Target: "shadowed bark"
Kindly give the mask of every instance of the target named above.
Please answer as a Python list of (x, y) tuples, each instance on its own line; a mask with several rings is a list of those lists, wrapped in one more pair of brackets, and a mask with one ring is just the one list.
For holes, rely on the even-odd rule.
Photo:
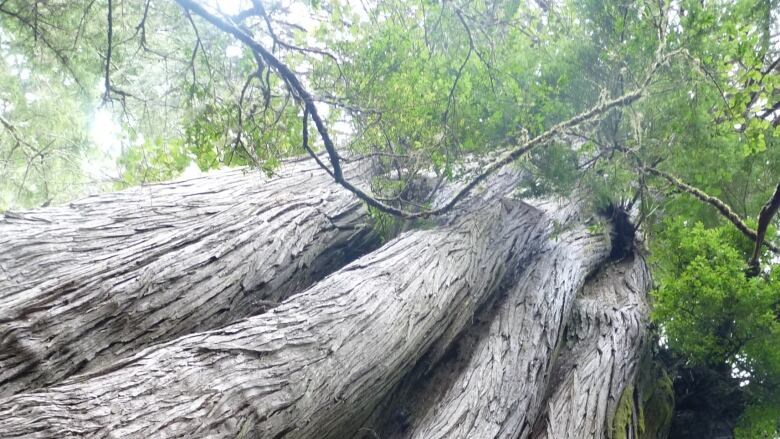
[(300, 291), (378, 244), (364, 207), (345, 190), (329, 182), (329, 177), (310, 160), (284, 165), (273, 178), (243, 170), (222, 171), (201, 177), (90, 197), (64, 206), (0, 215), (0, 354), (0, 395), (8, 395), (56, 383), (77, 372), (93, 370), (144, 348), (189, 333), (220, 327), (240, 318), (259, 313), (284, 298)]

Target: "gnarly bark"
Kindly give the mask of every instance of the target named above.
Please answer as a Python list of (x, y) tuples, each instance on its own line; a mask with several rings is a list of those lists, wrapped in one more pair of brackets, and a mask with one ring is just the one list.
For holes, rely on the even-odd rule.
[[(644, 339), (649, 309), (644, 298), (651, 282), (642, 257), (634, 256), (602, 270), (604, 251), (593, 252), (594, 245), (582, 246), (584, 240), (594, 240), (582, 228), (563, 233), (563, 241), (573, 245), (551, 245), (523, 268), (517, 284), (492, 307), (486, 307), (475, 326), (459, 340), (451, 358), (439, 365), (432, 374), (420, 369), (356, 436), (362, 438), (510, 438), (545, 437), (555, 438), (614, 437), (615, 417), (622, 394), (629, 399), (627, 417), (619, 427), (633, 434), (625, 437), (656, 437), (639, 435), (637, 407), (633, 398), (639, 395), (633, 386)], [(600, 270), (598, 275), (584, 283), (589, 268)], [(574, 302), (570, 319), (566, 310), (575, 293), (579, 296)], [(568, 318), (565, 335), (561, 336), (563, 318)]]
[[(587, 277), (604, 267), (614, 246), (608, 235), (582, 223), (577, 202), (565, 206), (539, 202), (535, 206), (512, 200), (495, 201), (511, 186), (512, 178), (500, 177), (482, 195), (436, 228), (407, 232), (380, 250), (363, 257), (269, 311), (216, 330), (191, 334), (147, 349), (42, 390), (0, 399), (0, 437), (154, 437), (383, 438), (612, 437), (614, 426), (637, 428), (636, 393), (632, 388), (648, 310), (643, 297), (649, 282), (644, 263), (638, 255)], [(189, 312), (199, 313), (204, 302), (198, 302)], [(312, 195), (306, 192), (298, 203), (306, 204)]]
[(439, 366), (433, 374), (408, 381), (408, 388), (400, 391), (389, 409), (376, 417), (385, 425), (376, 426), (366, 425), (363, 437), (434, 438), (511, 438), (527, 436), (541, 404), (553, 362), (574, 297), (585, 281), (587, 275), (605, 261), (610, 252), (609, 241), (604, 234), (592, 234), (584, 225), (557, 226), (558, 231), (548, 239), (540, 250), (527, 265), (519, 266), (515, 284), (493, 305), (485, 308), (477, 324), (460, 339), (453, 359)]
[[(506, 202), (474, 205), (472, 210), (440, 228), (408, 232), (384, 247), (360, 259), (270, 311), (219, 330), (192, 335), (142, 351), (137, 355), (102, 370), (85, 374), (38, 393), (22, 394), (0, 401), (0, 430), (6, 437), (67, 436), (105, 437), (110, 433), (118, 437), (294, 437), (347, 438), (379, 402), (424, 355), (433, 362), (472, 319), (478, 307), (495, 291), (510, 267), (526, 264), (555, 228), (546, 214), (523, 203)], [(565, 218), (567, 209), (557, 211), (554, 217)]]
[(365, 209), (345, 190), (329, 183), (329, 177), (310, 160), (284, 165), (271, 180), (256, 172), (232, 170), (177, 182), (94, 196), (63, 206), (0, 216), (0, 355), (0, 395), (7, 395), (56, 383), (80, 371), (90, 371), (153, 344), (170, 340), (184, 334), (220, 327), (238, 319), (261, 312), (272, 303), (304, 289), (376, 244)]
[(645, 298), (651, 284), (648, 268), (640, 255), (634, 256), (606, 268), (588, 283), (575, 302), (572, 316), (567, 327), (567, 337), (551, 376), (550, 392), (544, 405), (544, 412), (537, 420), (532, 437), (536, 439), (549, 438), (640, 438), (638, 389), (634, 385), (642, 353), (645, 348), (646, 328), (649, 321), (649, 308)]

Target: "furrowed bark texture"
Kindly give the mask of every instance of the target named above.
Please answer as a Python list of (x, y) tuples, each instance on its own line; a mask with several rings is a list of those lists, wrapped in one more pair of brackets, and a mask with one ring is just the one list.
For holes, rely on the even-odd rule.
[(331, 183), (328, 176), (311, 161), (288, 163), (271, 179), (258, 172), (232, 170), (186, 180), (95, 196), (60, 207), (0, 215), (0, 319), (0, 395), (9, 395), (56, 383), (80, 371), (93, 370), (150, 345), (174, 339), (180, 335), (220, 327), (244, 317), (262, 312), (275, 302), (300, 291), (378, 244), (364, 207), (345, 190)]
[(440, 228), (407, 232), (381, 249), (354, 262), (272, 310), (218, 330), (191, 335), (145, 350), (133, 357), (36, 393), (20, 394), (0, 401), (0, 433), (5, 437), (202, 437), (341, 438), (350, 436), (386, 394), (426, 354), (435, 359), (472, 320), (477, 309), (495, 291), (510, 267), (525, 263), (546, 240), (553, 226), (539, 209), (517, 202), (473, 203), (471, 209)]
[(439, 365), (433, 374), (421, 376), (407, 384), (409, 388), (401, 390), (388, 410), (380, 416), (380, 427), (365, 426), (361, 437), (426, 438), (507, 438), (526, 437), (542, 403), (549, 375), (575, 295), (582, 286), (588, 274), (604, 262), (610, 252), (609, 239), (603, 234), (591, 234), (584, 225), (571, 221), (560, 221), (535, 256), (527, 264), (518, 266), (514, 282), (494, 304), (485, 308), (475, 325), (460, 339), (451, 359)]
[(537, 421), (532, 435), (533, 439), (598, 438), (636, 438), (640, 436), (638, 417), (639, 398), (634, 385), (642, 353), (645, 348), (646, 327), (649, 321), (649, 308), (645, 297), (652, 283), (643, 257), (636, 255), (606, 268), (588, 283), (576, 301), (567, 329), (566, 341), (553, 372), (549, 394), (544, 406), (544, 411)]

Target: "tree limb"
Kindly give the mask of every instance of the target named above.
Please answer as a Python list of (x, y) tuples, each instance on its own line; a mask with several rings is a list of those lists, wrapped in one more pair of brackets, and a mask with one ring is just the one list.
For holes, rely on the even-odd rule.
[[(763, 235), (759, 241), (759, 234), (752, 229), (744, 222), (740, 216), (721, 200), (708, 194), (701, 190), (687, 184), (670, 174), (652, 167), (645, 167), (643, 170), (648, 173), (663, 178), (679, 189), (714, 207), (727, 219), (736, 226), (739, 231), (755, 242), (757, 246), (764, 245), (772, 251), (776, 253), (780, 254), (780, 248), (768, 242), (763, 241)], [(780, 204), (780, 186), (775, 195), (765, 207), (765, 210), (774, 201)], [(762, 216), (764, 213), (764, 209), (762, 209)], [(774, 206), (776, 211), (778, 206)], [(761, 235), (765, 234), (765, 229)]]
[(297, 101), (301, 102), (310, 115), (322, 139), (331, 164), (334, 180), (370, 206), (384, 212), (406, 219), (423, 218), (447, 213), (490, 175), (537, 147), (545, 144), (560, 132), (596, 118), (612, 109), (628, 105), (640, 99), (649, 85), (656, 71), (679, 51), (674, 51), (661, 56), (662, 44), (656, 54), (656, 58), (643, 82), (635, 89), (619, 97), (601, 102), (592, 108), (552, 127), (541, 134), (518, 145), (500, 158), (486, 166), (483, 171), (467, 184), (446, 203), (437, 209), (414, 212), (404, 210), (385, 204), (344, 178), (338, 153), (325, 125), (314, 103), (315, 101), (302, 84), (294, 72), (248, 34), (236, 26), (212, 14), (192, 0), (175, 0), (184, 9), (194, 12), (221, 30), (235, 37), (265, 60), (267, 64), (277, 72), (287, 84), (289, 89)]
[(759, 261), (761, 245), (764, 241), (767, 230), (771, 220), (780, 207), (780, 184), (778, 184), (773, 195), (767, 203), (762, 208), (759, 214), (754, 250), (749, 265), (751, 271), (757, 275), (759, 270)]

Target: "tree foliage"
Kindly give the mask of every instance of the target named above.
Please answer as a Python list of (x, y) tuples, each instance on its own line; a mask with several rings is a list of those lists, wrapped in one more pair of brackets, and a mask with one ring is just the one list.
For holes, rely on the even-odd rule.
[[(526, 197), (589, 192), (594, 215), (613, 205), (628, 211), (648, 241), (656, 262), (655, 319), (674, 367), (705, 367), (744, 381), (736, 390), (747, 400), (739, 430), (745, 437), (778, 429), (780, 370), (778, 255), (766, 249), (779, 241), (771, 226), (762, 245), (760, 221), (753, 220), (776, 191), (780, 174), (780, 10), (777, 1), (533, 1), (412, 2), (274, 1), (194, 2), (165, 2), (114, 0), (7, 0), (0, 3), (0, 78), (6, 86), (0, 91), (0, 209), (32, 207), (67, 200), (84, 192), (171, 179), (193, 166), (203, 170), (239, 165), (259, 166), (271, 174), (283, 157), (317, 152), (334, 174), (339, 159), (369, 161), (375, 177), (358, 191), (375, 204), (377, 223), (388, 232), (397, 228), (380, 207), (411, 213), (431, 209), (443, 180), (468, 181), (512, 151), (524, 152), (507, 161), (523, 169), (517, 190)], [(120, 130), (118, 151), (99, 144), (89, 134), (98, 111), (107, 111)], [(759, 272), (749, 270), (754, 247), (759, 248)], [(265, 50), (265, 54), (236, 38), (237, 31)], [(637, 97), (604, 108), (599, 106), (635, 92)], [(322, 126), (309, 127), (307, 119), (322, 117)], [(434, 183), (421, 188), (418, 179), (432, 176)]]
[[(742, 437), (761, 437), (755, 429), (765, 429), (777, 422), (776, 415), (780, 409), (780, 401), (776, 390), (780, 384), (780, 351), (776, 342), (780, 337), (780, 325), (777, 306), (780, 301), (780, 287), (777, 267), (768, 268), (764, 276), (745, 277), (747, 255), (752, 249), (746, 239), (727, 226), (706, 229), (701, 222), (691, 226), (679, 223), (670, 223), (662, 233), (663, 238), (655, 240), (654, 258), (657, 262), (656, 279), (659, 287), (655, 295), (655, 318), (661, 326), (664, 340), (686, 367), (706, 367), (722, 370), (741, 380), (735, 383), (747, 395), (750, 406), (741, 426)], [(775, 432), (770, 428), (764, 435)], [(735, 389), (723, 389), (728, 393)]]

